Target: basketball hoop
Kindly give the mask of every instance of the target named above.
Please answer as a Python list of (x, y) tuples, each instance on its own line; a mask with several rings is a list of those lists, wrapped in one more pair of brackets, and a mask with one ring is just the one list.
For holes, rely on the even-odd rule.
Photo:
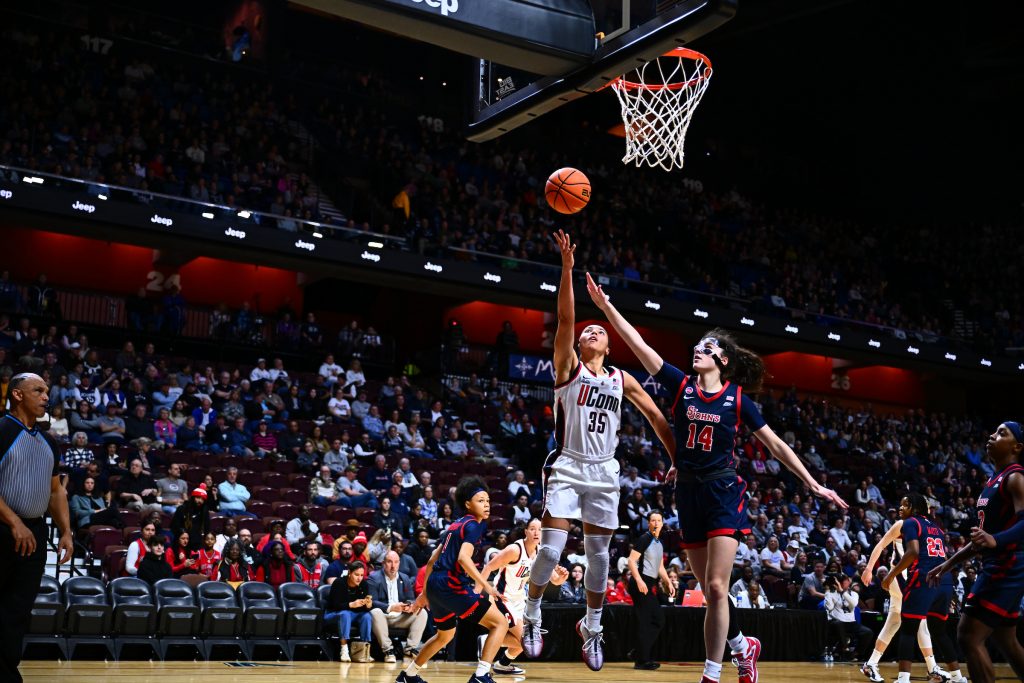
[(647, 63), (609, 83), (619, 99), (625, 132), (626, 150), (623, 163), (662, 168), (667, 171), (683, 168), (685, 136), (693, 113), (700, 102), (712, 74), (712, 62), (704, 55), (688, 48), (678, 47), (655, 60)]

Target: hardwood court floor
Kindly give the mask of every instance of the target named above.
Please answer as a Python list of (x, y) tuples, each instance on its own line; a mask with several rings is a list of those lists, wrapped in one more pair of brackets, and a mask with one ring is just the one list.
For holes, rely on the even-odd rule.
[[(63, 680), (67, 683), (109, 681), (116, 683), (245, 683), (261, 681), (275, 681), (309, 683), (348, 681), (356, 683), (392, 683), (401, 669), (401, 664), (343, 664), (328, 662), (260, 662), (253, 666), (232, 666), (232, 662), (161, 662), (27, 661), (22, 663), (21, 670), (26, 682), (37, 683)], [(565, 683), (569, 681), (600, 681), (604, 683), (634, 683), (639, 680), (652, 683), (698, 683), (703, 664), (687, 663), (664, 664), (659, 671), (635, 671), (629, 663), (608, 663), (601, 672), (592, 672), (581, 663), (549, 663), (529, 662), (524, 665), (527, 671), (526, 677), (496, 677), (497, 683)], [(816, 683), (860, 683), (866, 681), (856, 665), (849, 664), (791, 663), (768, 662), (759, 666), (760, 682), (765, 683), (788, 683), (792, 681), (812, 681)], [(473, 672), (473, 665), (466, 663), (432, 663), (420, 674), (430, 683), (465, 683)], [(997, 665), (996, 680), (1015, 681), (1014, 675), (1007, 665)], [(722, 683), (736, 683), (735, 670), (726, 662)], [(880, 673), (889, 681), (896, 678), (896, 665), (884, 664)], [(913, 681), (925, 681), (923, 664), (916, 664), (913, 673)]]

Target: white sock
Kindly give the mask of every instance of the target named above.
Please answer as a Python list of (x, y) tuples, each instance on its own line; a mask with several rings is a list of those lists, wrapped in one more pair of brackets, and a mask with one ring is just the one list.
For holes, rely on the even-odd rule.
[(527, 596), (524, 618), (532, 622), (541, 622), (541, 596), (535, 599), (531, 597)]
[(884, 653), (875, 648), (867, 662), (867, 664), (874, 666), (878, 666), (880, 660)]
[(951, 676), (951, 680), (953, 683), (957, 683), (961, 681), (965, 680), (962, 674), (960, 669), (956, 669), (955, 671), (950, 671)]
[(595, 633), (602, 631), (601, 621), (603, 610), (603, 608), (591, 608), (589, 605), (586, 610), (586, 618), (585, 625), (588, 631)]
[(933, 671), (937, 668), (937, 663), (934, 655), (925, 655), (924, 660), (926, 665), (926, 669), (929, 673)]
[(421, 667), (415, 663), (415, 659), (405, 668), (405, 673), (410, 676), (416, 676)]
[(703, 675), (708, 678), (714, 681), (720, 681), (722, 667), (721, 663), (717, 663), (706, 659), (704, 667)]
[(486, 675), (490, 672), (491, 668), (491, 663), (482, 660), (478, 660), (477, 666), (475, 672), (475, 676), (481, 677)]
[(910, 672), (899, 672), (898, 674), (897, 683), (910, 683)]
[(739, 654), (741, 657), (745, 657), (747, 653), (748, 642), (744, 635), (740, 632), (735, 638), (729, 639), (727, 642), (733, 653)]

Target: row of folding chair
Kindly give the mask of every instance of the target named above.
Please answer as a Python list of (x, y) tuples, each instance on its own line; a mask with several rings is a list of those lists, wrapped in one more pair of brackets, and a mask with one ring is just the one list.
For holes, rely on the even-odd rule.
[(245, 582), (236, 590), (226, 583), (211, 580), (194, 586), (180, 579), (164, 579), (151, 586), (139, 579), (131, 577), (116, 578), (107, 584), (93, 577), (72, 577), (61, 585), (51, 576), (44, 576), (33, 609), (25, 647), (43, 645), (56, 646), (65, 660), (73, 658), (78, 647), (84, 645), (103, 646), (114, 660), (120, 660), (123, 648), (130, 645), (147, 646), (163, 661), (171, 646), (188, 646), (207, 660), (216, 647), (231, 647), (250, 660), (256, 648), (265, 646), (277, 649), (289, 659), (294, 659), (297, 647), (312, 647), (329, 659), (332, 655), (327, 637), (338, 635), (324, 633), (322, 601), (326, 601), (325, 585), (319, 592), (302, 583), (287, 583), (276, 589), (263, 582)]

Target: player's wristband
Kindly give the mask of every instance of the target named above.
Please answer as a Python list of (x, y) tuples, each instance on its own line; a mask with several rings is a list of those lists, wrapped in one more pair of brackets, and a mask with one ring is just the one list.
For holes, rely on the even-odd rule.
[(1006, 546), (1015, 544), (1024, 541), (1024, 512), (1018, 512), (1016, 516), (1018, 521), (1010, 528), (992, 535), (995, 540), (997, 548), (1005, 548)]

